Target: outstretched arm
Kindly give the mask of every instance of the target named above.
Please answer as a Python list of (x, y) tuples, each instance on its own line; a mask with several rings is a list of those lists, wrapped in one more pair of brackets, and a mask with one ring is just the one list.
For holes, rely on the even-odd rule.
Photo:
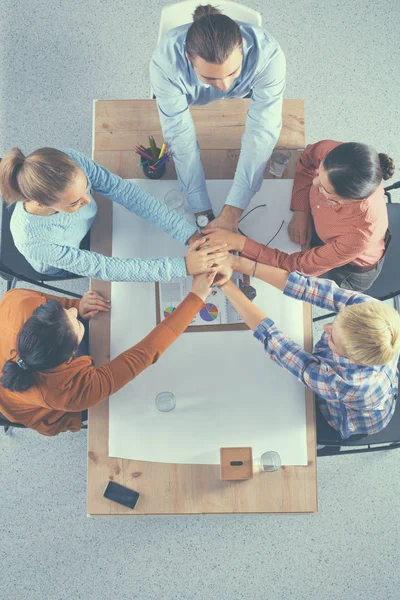
[(150, 79), (156, 98), (160, 121), (164, 137), (172, 154), (181, 189), (187, 196), (188, 202), (194, 213), (211, 210), (211, 203), (207, 191), (205, 178), (200, 156), (200, 150), (192, 117), (190, 112), (186, 94), (177, 81), (170, 80), (162, 65), (158, 64), (157, 59), (153, 57), (150, 66)]
[(322, 363), (317, 357), (306, 351), (298, 344), (286, 336), (277, 328), (272, 320), (264, 315), (262, 311), (248, 300), (233, 282), (229, 281), (222, 286), (222, 290), (241, 317), (254, 332), (254, 336), (262, 343), (266, 352), (273, 361), (293, 375), (306, 386), (327, 400), (337, 400), (340, 396), (340, 386), (341, 380), (329, 366)]
[[(230, 253), (223, 265), (219, 270), (224, 276), (228, 275), (230, 270), (242, 273), (260, 279), (281, 290), (282, 291), (285, 289), (289, 274), (286, 270), (271, 266), (262, 264)], [(211, 242), (206, 242), (202, 247), (211, 250)], [(212, 243), (216, 243), (217, 237), (214, 237)], [(230, 249), (229, 242), (227, 248)]]
[(51, 243), (37, 243), (29, 246), (23, 253), (26, 258), (46, 263), (58, 269), (74, 273), (81, 276), (107, 281), (139, 281), (143, 282), (160, 281), (167, 281), (173, 278), (187, 277), (187, 269), (184, 257), (170, 258), (166, 257), (158, 258), (126, 258), (110, 257), (94, 252), (68, 246), (62, 246)]
[(247, 117), (245, 131), (242, 139), (240, 156), (232, 187), (226, 201), (227, 205), (242, 209), (246, 208), (254, 194), (260, 189), (266, 164), (279, 137), (282, 125), (282, 105), (286, 74), (286, 63), (284, 54), (277, 44), (275, 49), (262, 65), (253, 82), (252, 98)]
[(104, 167), (89, 159), (82, 154), (73, 150), (64, 150), (82, 169), (85, 173), (93, 190), (105, 196), (161, 229), (182, 243), (186, 243), (193, 234), (197, 231), (197, 227), (190, 223), (181, 215), (177, 212), (168, 208), (164, 202), (153, 196), (130, 180), (124, 179), (112, 173)]
[(289, 273), (281, 269), (262, 264), (240, 257), (230, 255), (229, 260), (233, 270), (253, 276), (266, 282), (283, 291), (285, 295), (320, 307), (337, 313), (347, 306), (373, 300), (371, 297), (361, 293), (340, 288), (331, 280), (320, 278), (307, 276), (296, 271)]
[(266, 315), (244, 295), (236, 285), (230, 280), (220, 287), (237, 312), (251, 329), (255, 331), (260, 324), (266, 317)]
[(109, 281), (137, 281), (146, 282), (167, 281), (173, 278), (180, 278), (206, 272), (216, 272), (220, 262), (226, 258), (227, 254), (226, 246), (222, 244), (204, 247), (203, 238), (193, 243), (187, 253), (186, 257), (138, 258), (122, 258), (105, 256), (98, 253), (68, 246), (62, 246), (51, 243), (39, 243), (31, 244), (23, 253), (26, 258), (43, 262), (59, 269), (100, 280)]
[(282, 269), (268, 265), (261, 264), (239, 256), (233, 256), (231, 258), (233, 270), (255, 277), (264, 281), (282, 291), (285, 289), (289, 275), (289, 273)]
[(310, 249), (289, 254), (257, 242), (245, 236), (225, 229), (214, 228), (210, 225), (202, 231), (209, 238), (209, 242), (224, 242), (228, 244), (228, 250), (240, 252), (242, 256), (253, 261), (280, 268), (288, 272), (298, 270), (308, 275), (320, 275), (332, 269), (352, 262), (356, 257), (360, 255), (365, 247), (365, 238), (361, 235), (342, 236), (330, 243)]
[(54, 408), (63, 409), (67, 411), (83, 410), (96, 404), (120, 389), (157, 361), (168, 348), (185, 330), (190, 324), (199, 310), (204, 306), (204, 302), (210, 293), (214, 276), (205, 274), (193, 278), (192, 291), (171, 314), (152, 330), (147, 336), (134, 346), (121, 354), (104, 366), (97, 368), (93, 367), (93, 361), (87, 357), (83, 357), (76, 359), (81, 361), (82, 366), (70, 383), (70, 392), (67, 398), (57, 398), (57, 404)]

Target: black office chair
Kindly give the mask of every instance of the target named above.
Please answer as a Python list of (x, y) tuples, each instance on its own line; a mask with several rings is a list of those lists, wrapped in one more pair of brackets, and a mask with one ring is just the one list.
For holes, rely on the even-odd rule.
[(3, 427), (6, 434), (10, 427), (21, 428), (26, 428), (26, 426), (22, 424), (10, 422), (1, 412), (0, 415), (0, 427)]
[[(386, 427), (378, 433), (368, 435), (362, 434), (354, 435), (346, 440), (342, 440), (339, 433), (329, 426), (323, 417), (317, 419), (317, 444), (326, 446), (316, 451), (318, 456), (327, 456), (347, 454), (379, 451), (396, 449), (400, 447), (400, 403), (398, 398), (393, 416)], [(400, 389), (400, 375), (399, 373), (398, 390)], [(316, 402), (318, 402), (318, 396), (316, 396)]]
[[(15, 287), (18, 281), (24, 281), (58, 293), (63, 293), (79, 299), (82, 297), (75, 293), (49, 285), (43, 282), (69, 280), (82, 278), (80, 275), (72, 274), (63, 277), (46, 275), (38, 272), (29, 264), (21, 253), (16, 248), (13, 240), (10, 228), (10, 221), (15, 205), (7, 206), (3, 201), (2, 206), (2, 216), (0, 246), (0, 276), (7, 281), (7, 291)], [(88, 232), (82, 242), (80, 247), (86, 250), (90, 250), (90, 232)]]
[[(10, 429), (11, 428), (28, 428), (24, 425), (19, 423), (15, 423), (10, 421), (1, 413), (0, 414), (0, 427), (4, 427), (4, 432), (7, 433)], [(82, 425), (81, 429), (86, 429), (88, 428), (87, 423), (82, 423)]]
[[(400, 294), (400, 270), (399, 266), (400, 248), (400, 203), (392, 203), (390, 191), (394, 189), (400, 188), (400, 180), (394, 184), (385, 188), (385, 193), (388, 200), (387, 206), (388, 212), (389, 227), (392, 237), (386, 255), (381, 272), (373, 285), (364, 293), (379, 300), (384, 300), (393, 299), (396, 310), (400, 312), (399, 296)], [(329, 313), (315, 318), (314, 317), (313, 322), (335, 317), (337, 313)]]

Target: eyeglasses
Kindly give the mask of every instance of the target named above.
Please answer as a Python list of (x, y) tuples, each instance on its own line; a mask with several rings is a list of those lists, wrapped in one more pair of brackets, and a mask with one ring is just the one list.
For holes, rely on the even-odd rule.
[[(239, 222), (240, 223), (254, 211), (261, 208), (265, 208), (268, 206), (265, 204), (261, 204), (253, 208), (240, 219)], [(286, 221), (282, 220), (280, 227), (269, 241), (265, 242), (265, 245), (269, 245), (277, 236), (280, 232), (285, 222)], [(239, 233), (244, 236), (249, 237), (239, 228), (238, 229)]]

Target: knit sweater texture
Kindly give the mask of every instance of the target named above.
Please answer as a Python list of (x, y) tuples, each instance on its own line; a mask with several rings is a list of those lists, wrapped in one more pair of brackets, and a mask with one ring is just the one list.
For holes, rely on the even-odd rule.
[[(134, 281), (149, 282), (162, 281), (186, 276), (186, 266), (184, 257), (168, 258), (126, 258), (110, 257), (91, 251), (80, 249), (80, 244), (95, 220), (97, 209), (96, 201), (91, 197), (91, 202), (74, 213), (58, 212), (50, 216), (32, 215), (25, 210), (24, 202), (17, 202), (11, 220), (10, 226), (15, 245), (34, 269), (41, 273), (62, 277), (69, 273), (106, 281)], [(75, 150), (63, 149), (61, 150), (75, 161), (84, 172), (87, 178), (89, 189), (105, 196), (161, 229), (182, 243), (186, 243), (197, 229), (178, 213), (170, 209), (160, 200), (150, 195), (133, 182), (119, 177)]]

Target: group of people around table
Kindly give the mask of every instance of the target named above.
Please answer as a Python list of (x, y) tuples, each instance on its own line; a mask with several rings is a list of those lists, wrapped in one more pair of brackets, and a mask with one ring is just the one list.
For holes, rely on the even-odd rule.
[[(326, 140), (307, 146), (298, 160), (291, 200), (292, 217), (288, 229), (290, 238), (303, 249), (290, 255), (237, 233), (239, 220), (254, 194), (260, 189), (266, 164), (281, 131), (282, 100), (285, 83), (285, 58), (279, 45), (265, 29), (233, 20), (210, 5), (196, 7), (193, 23), (172, 29), (161, 40), (151, 60), (150, 74), (165, 140), (174, 159), (180, 185), (196, 218), (196, 226), (133, 183), (116, 175), (79, 152), (69, 149), (41, 148), (26, 156), (16, 147), (5, 155), (0, 164), (0, 189), (3, 200), (14, 206), (10, 227), (16, 247), (38, 272), (61, 277), (71, 273), (100, 280), (154, 282), (193, 275), (192, 291), (173, 312), (144, 339), (98, 369), (84, 346), (85, 322), (112, 308), (109, 301), (93, 290), (85, 293), (81, 300), (72, 300), (25, 289), (12, 289), (0, 301), (0, 413), (10, 421), (23, 424), (47, 436), (80, 429), (88, 408), (109, 397), (151, 365), (183, 333), (206, 301), (214, 284), (220, 288), (263, 346), (269, 357), (317, 393), (318, 414), (341, 438), (378, 432), (387, 425), (393, 415), (397, 397), (397, 366), (400, 349), (400, 316), (393, 308), (362, 293), (370, 287), (380, 272), (390, 240), (383, 182), (394, 174), (393, 160), (364, 144)], [(221, 98), (240, 98), (251, 97), (240, 156), (232, 186), (220, 215), (214, 215), (207, 191), (195, 129), (189, 110), (190, 105), (206, 104)], [(118, 203), (188, 246), (185, 258), (111, 258), (80, 247), (96, 217), (97, 207), (92, 190)], [(322, 336), (311, 354), (283, 334), (274, 322), (247, 298), (231, 279), (233, 270), (263, 280), (291, 297), (338, 313), (333, 322), (325, 325)]]

